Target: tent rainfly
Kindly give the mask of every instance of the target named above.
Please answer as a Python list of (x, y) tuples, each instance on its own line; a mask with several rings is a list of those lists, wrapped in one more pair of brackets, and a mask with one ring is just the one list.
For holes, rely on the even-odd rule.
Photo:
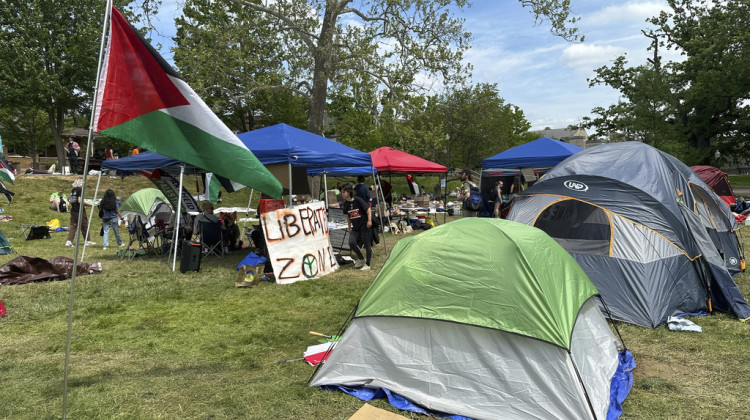
[(633, 358), (613, 333), (595, 303), (597, 290), (580, 267), (554, 240), (538, 229), (505, 220), (468, 218), (448, 223), (398, 242), (389, 260), (358, 303), (350, 325), (328, 359), (314, 375), (309, 385), (341, 390), (365, 400), (384, 395), (398, 408), (488, 419), (535, 418), (616, 419), (621, 413), (621, 405), (632, 385)]

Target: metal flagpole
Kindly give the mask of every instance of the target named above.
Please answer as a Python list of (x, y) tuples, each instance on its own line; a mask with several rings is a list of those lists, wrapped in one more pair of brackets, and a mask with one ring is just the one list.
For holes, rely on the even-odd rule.
[[(101, 178), (102, 174), (100, 170), (99, 174), (92, 203), (92, 207), (89, 218), (88, 217), (89, 222), (87, 227), (88, 227), (89, 232), (90, 230), (91, 222), (93, 219), (93, 215), (97, 196)], [(84, 245), (81, 256), (81, 261), (83, 261), (85, 257), (86, 243), (88, 241), (84, 241)], [(89, 234), (88, 236), (90, 236), (90, 232)]]
[[(81, 200), (79, 208), (78, 223), (79, 228), (77, 229), (70, 289), (70, 299), (68, 311), (67, 330), (64, 366), (63, 401), (63, 420), (67, 419), (67, 402), (70, 350), (74, 300), (76, 274), (78, 265), (78, 254), (81, 234), (80, 230), (83, 214), (80, 207), (84, 204), (82, 199), (86, 184), (86, 175), (88, 170), (89, 160), (89, 155), (87, 152), (84, 164), (83, 184), (81, 188), (81, 196), (77, 198)], [(102, 60), (108, 23), (112, 7), (111, 0), (107, 0), (99, 54), (92, 110), (90, 121), (87, 143), (87, 150), (91, 149), (96, 104), (98, 100), (100, 75), (102, 66)]]
[(184, 162), (181, 166), (178, 194), (177, 209), (175, 209), (177, 213), (175, 225), (174, 229), (173, 246), (173, 262), (172, 271), (175, 272), (176, 262), (177, 248), (180, 244), (177, 243), (178, 234), (180, 227), (180, 221), (182, 206), (182, 199), (183, 181), (185, 165), (184, 166)]

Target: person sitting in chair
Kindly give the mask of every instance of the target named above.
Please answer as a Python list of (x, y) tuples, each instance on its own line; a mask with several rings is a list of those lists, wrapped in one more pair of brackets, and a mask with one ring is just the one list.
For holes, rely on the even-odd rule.
[(215, 223), (220, 222), (219, 218), (213, 214), (214, 208), (212, 203), (206, 201), (202, 203), (202, 208), (203, 212), (195, 217), (193, 227), (193, 235), (200, 236), (200, 224), (202, 221), (205, 222)]
[(240, 230), (236, 222), (236, 211), (234, 214), (228, 213), (222, 213), (222, 230), (224, 231), (225, 249), (225, 253), (227, 253), (231, 250), (242, 249), (243, 243), (240, 239)]
[(63, 192), (63, 188), (59, 188), (57, 192), (52, 194), (49, 199), (50, 203), (49, 209), (59, 212), (67, 212), (69, 207), (69, 203), (67, 197)]

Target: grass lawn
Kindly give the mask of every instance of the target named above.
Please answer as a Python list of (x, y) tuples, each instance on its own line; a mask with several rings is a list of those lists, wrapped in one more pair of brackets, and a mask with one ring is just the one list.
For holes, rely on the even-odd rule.
[[(306, 347), (317, 342), (307, 331), (336, 333), (385, 261), (382, 242), (375, 250), (372, 272), (362, 272), (345, 267), (324, 278), (285, 286), (263, 282), (256, 289), (234, 289), (235, 265), (245, 256), (243, 252), (203, 261), (200, 273), (171, 273), (164, 257), (138, 257), (129, 262), (115, 257), (116, 247), (103, 252), (99, 235), (92, 235), (97, 245), (86, 248), (85, 262), (101, 261), (103, 273), (77, 277), (76, 283), (68, 401), (68, 418), (196, 419), (348, 419), (363, 403), (352, 396), (309, 388), (306, 384), (315, 369), (302, 362), (276, 363), (281, 360), (300, 358)], [(669, 332), (664, 326), (653, 330), (620, 324), (620, 330), (637, 363), (634, 388), (624, 405), (624, 419), (749, 418), (750, 410), (745, 399), (750, 370), (750, 327), (724, 314), (692, 319), (704, 328), (703, 334)], [(0, 287), (0, 296), (9, 314), (0, 320), (0, 419), (39, 419), (62, 417), (64, 355), (70, 284), (69, 280)], [(48, 210), (48, 196), (59, 186), (69, 191), (73, 177), (20, 175), (11, 189), (17, 193), (12, 205), (3, 207), (14, 218), (0, 227), (18, 253), (0, 257), (0, 265), (19, 255), (44, 257), (73, 256), (73, 249), (64, 247), (67, 233), (53, 233), (51, 240), (24, 241), (21, 224), (43, 223), (58, 216), (65, 227), (69, 217)], [(122, 179), (103, 178), (100, 189), (111, 188), (122, 197), (152, 184), (141, 176)], [(225, 194), (223, 206), (245, 206), (248, 192)], [(425, 417), (396, 410), (381, 400), (371, 404), (413, 419)], [(744, 273), (736, 279), (745, 295), (750, 296), (750, 277)], [(97, 178), (89, 178), (86, 197), (91, 197)], [(100, 220), (94, 215), (91, 232), (99, 232)], [(400, 237), (387, 236), (389, 250)], [(746, 238), (750, 232), (744, 225), (740, 228)]]
[(737, 186), (750, 187), (750, 175), (728, 175), (729, 181), (732, 186)]

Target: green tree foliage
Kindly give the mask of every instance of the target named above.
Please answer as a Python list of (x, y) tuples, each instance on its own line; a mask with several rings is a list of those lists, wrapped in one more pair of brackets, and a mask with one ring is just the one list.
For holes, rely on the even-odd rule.
[(382, 146), (389, 146), (453, 168), (479, 168), (482, 159), (530, 140), (533, 136), (528, 132), (530, 125), (519, 108), (506, 102), (500, 97), (496, 84), (478, 84), (474, 86), (450, 89), (446, 93), (429, 97), (413, 97), (396, 107), (385, 103), (380, 109), (359, 107), (357, 101), (347, 96), (334, 96), (328, 109), (330, 116), (337, 124), (325, 134), (351, 147), (370, 151)]
[[(367, 0), (356, 2), (349, 0), (279, 0), (267, 3), (254, 0), (232, 0), (228, 2), (191, 0), (186, 3), (186, 18), (179, 22), (185, 30), (178, 33), (176, 59), (188, 79), (194, 70), (199, 89), (228, 89), (210, 101), (231, 114), (228, 102), (234, 102), (233, 110), (243, 109), (245, 115), (265, 113), (264, 105), (249, 95), (262, 89), (283, 87), (307, 100), (307, 131), (323, 133), (327, 105), (343, 108), (353, 104), (335, 103), (347, 96), (359, 101), (355, 94), (365, 86), (376, 94), (366, 96), (370, 102), (357, 102), (357, 111), (382, 116), (401, 106), (407, 106), (411, 99), (428, 93), (430, 86), (425, 86), (423, 80), (452, 85), (464, 81), (468, 70), (462, 63), (463, 53), (468, 46), (470, 35), (463, 29), (463, 20), (455, 17), (453, 11), (467, 6), (466, 0)], [(519, 0), (523, 7), (529, 7), (538, 24), (548, 20), (554, 33), (570, 40), (582, 40), (574, 26), (576, 19), (570, 17), (569, 0)], [(258, 78), (238, 83), (236, 75), (224, 85), (212, 83), (238, 71), (207, 73), (211, 63), (224, 70), (231, 60), (259, 67), (255, 69), (243, 66), (246, 76)], [(221, 57), (226, 42), (237, 42), (244, 35), (244, 43)], [(257, 48), (258, 57), (237, 56), (244, 49)], [(208, 51), (208, 40), (217, 40), (217, 53)], [(192, 69), (189, 58), (201, 63), (203, 70)], [(348, 120), (367, 119), (365, 114), (347, 116)], [(224, 32), (225, 38), (206, 33), (217, 29)], [(244, 28), (244, 34), (236, 34), (231, 23)], [(187, 29), (199, 23), (204, 25), (199, 29)]]
[(442, 120), (447, 134), (443, 149), (444, 156), (442, 160), (452, 167), (469, 168), (479, 168), (483, 159), (530, 140), (529, 135), (530, 123), (526, 120), (522, 110), (516, 106), (507, 103), (500, 97), (496, 84), (479, 84), (475, 86), (452, 90), (438, 99), (438, 119)]
[(281, 122), (300, 127), (305, 127), (307, 103), (303, 96), (283, 87), (281, 83), (295, 77), (284, 64), (295, 59), (284, 47), (278, 34), (283, 32), (283, 24), (278, 19), (270, 18), (265, 13), (243, 9), (238, 3), (207, 0), (187, 0), (183, 8), (183, 15), (176, 19), (177, 34), (175, 38), (174, 61), (185, 79), (231, 129), (240, 132)]
[(0, 109), (0, 135), (3, 139), (3, 152), (7, 154), (7, 149), (12, 149), (20, 153), (31, 156), (33, 167), (37, 168), (37, 155), (45, 150), (52, 142), (47, 115), (38, 108), (30, 107), (18, 107), (14, 108)]
[[(625, 57), (619, 57), (613, 65), (596, 69), (597, 76), (589, 81), (591, 85), (604, 84), (621, 91), (622, 101), (607, 108), (595, 108), (592, 112), (597, 116), (587, 122), (588, 127), (596, 127), (599, 132), (619, 132), (629, 139), (640, 140), (671, 153), (688, 163), (709, 163), (715, 150), (720, 150), (725, 155), (749, 157), (748, 146), (750, 139), (750, 108), (747, 103), (750, 98), (750, 26), (750, 4), (741, 0), (716, 1), (668, 0), (671, 10), (649, 20), (657, 29), (643, 34), (652, 40), (650, 48), (654, 55), (646, 64), (628, 68)], [(666, 48), (680, 52), (684, 57), (684, 61), (663, 63), (659, 49)]]
[[(35, 0), (6, 0), (0, 6), (0, 95), (0, 107), (16, 115), (37, 110), (44, 112), (47, 116), (50, 131), (55, 143), (60, 167), (65, 163), (64, 146), (61, 137), (66, 116), (73, 111), (89, 108), (95, 83), (97, 63), (103, 25), (104, 3), (98, 0), (63, 0), (57, 1)], [(118, 6), (125, 6), (130, 2), (121, 0), (113, 2)]]

